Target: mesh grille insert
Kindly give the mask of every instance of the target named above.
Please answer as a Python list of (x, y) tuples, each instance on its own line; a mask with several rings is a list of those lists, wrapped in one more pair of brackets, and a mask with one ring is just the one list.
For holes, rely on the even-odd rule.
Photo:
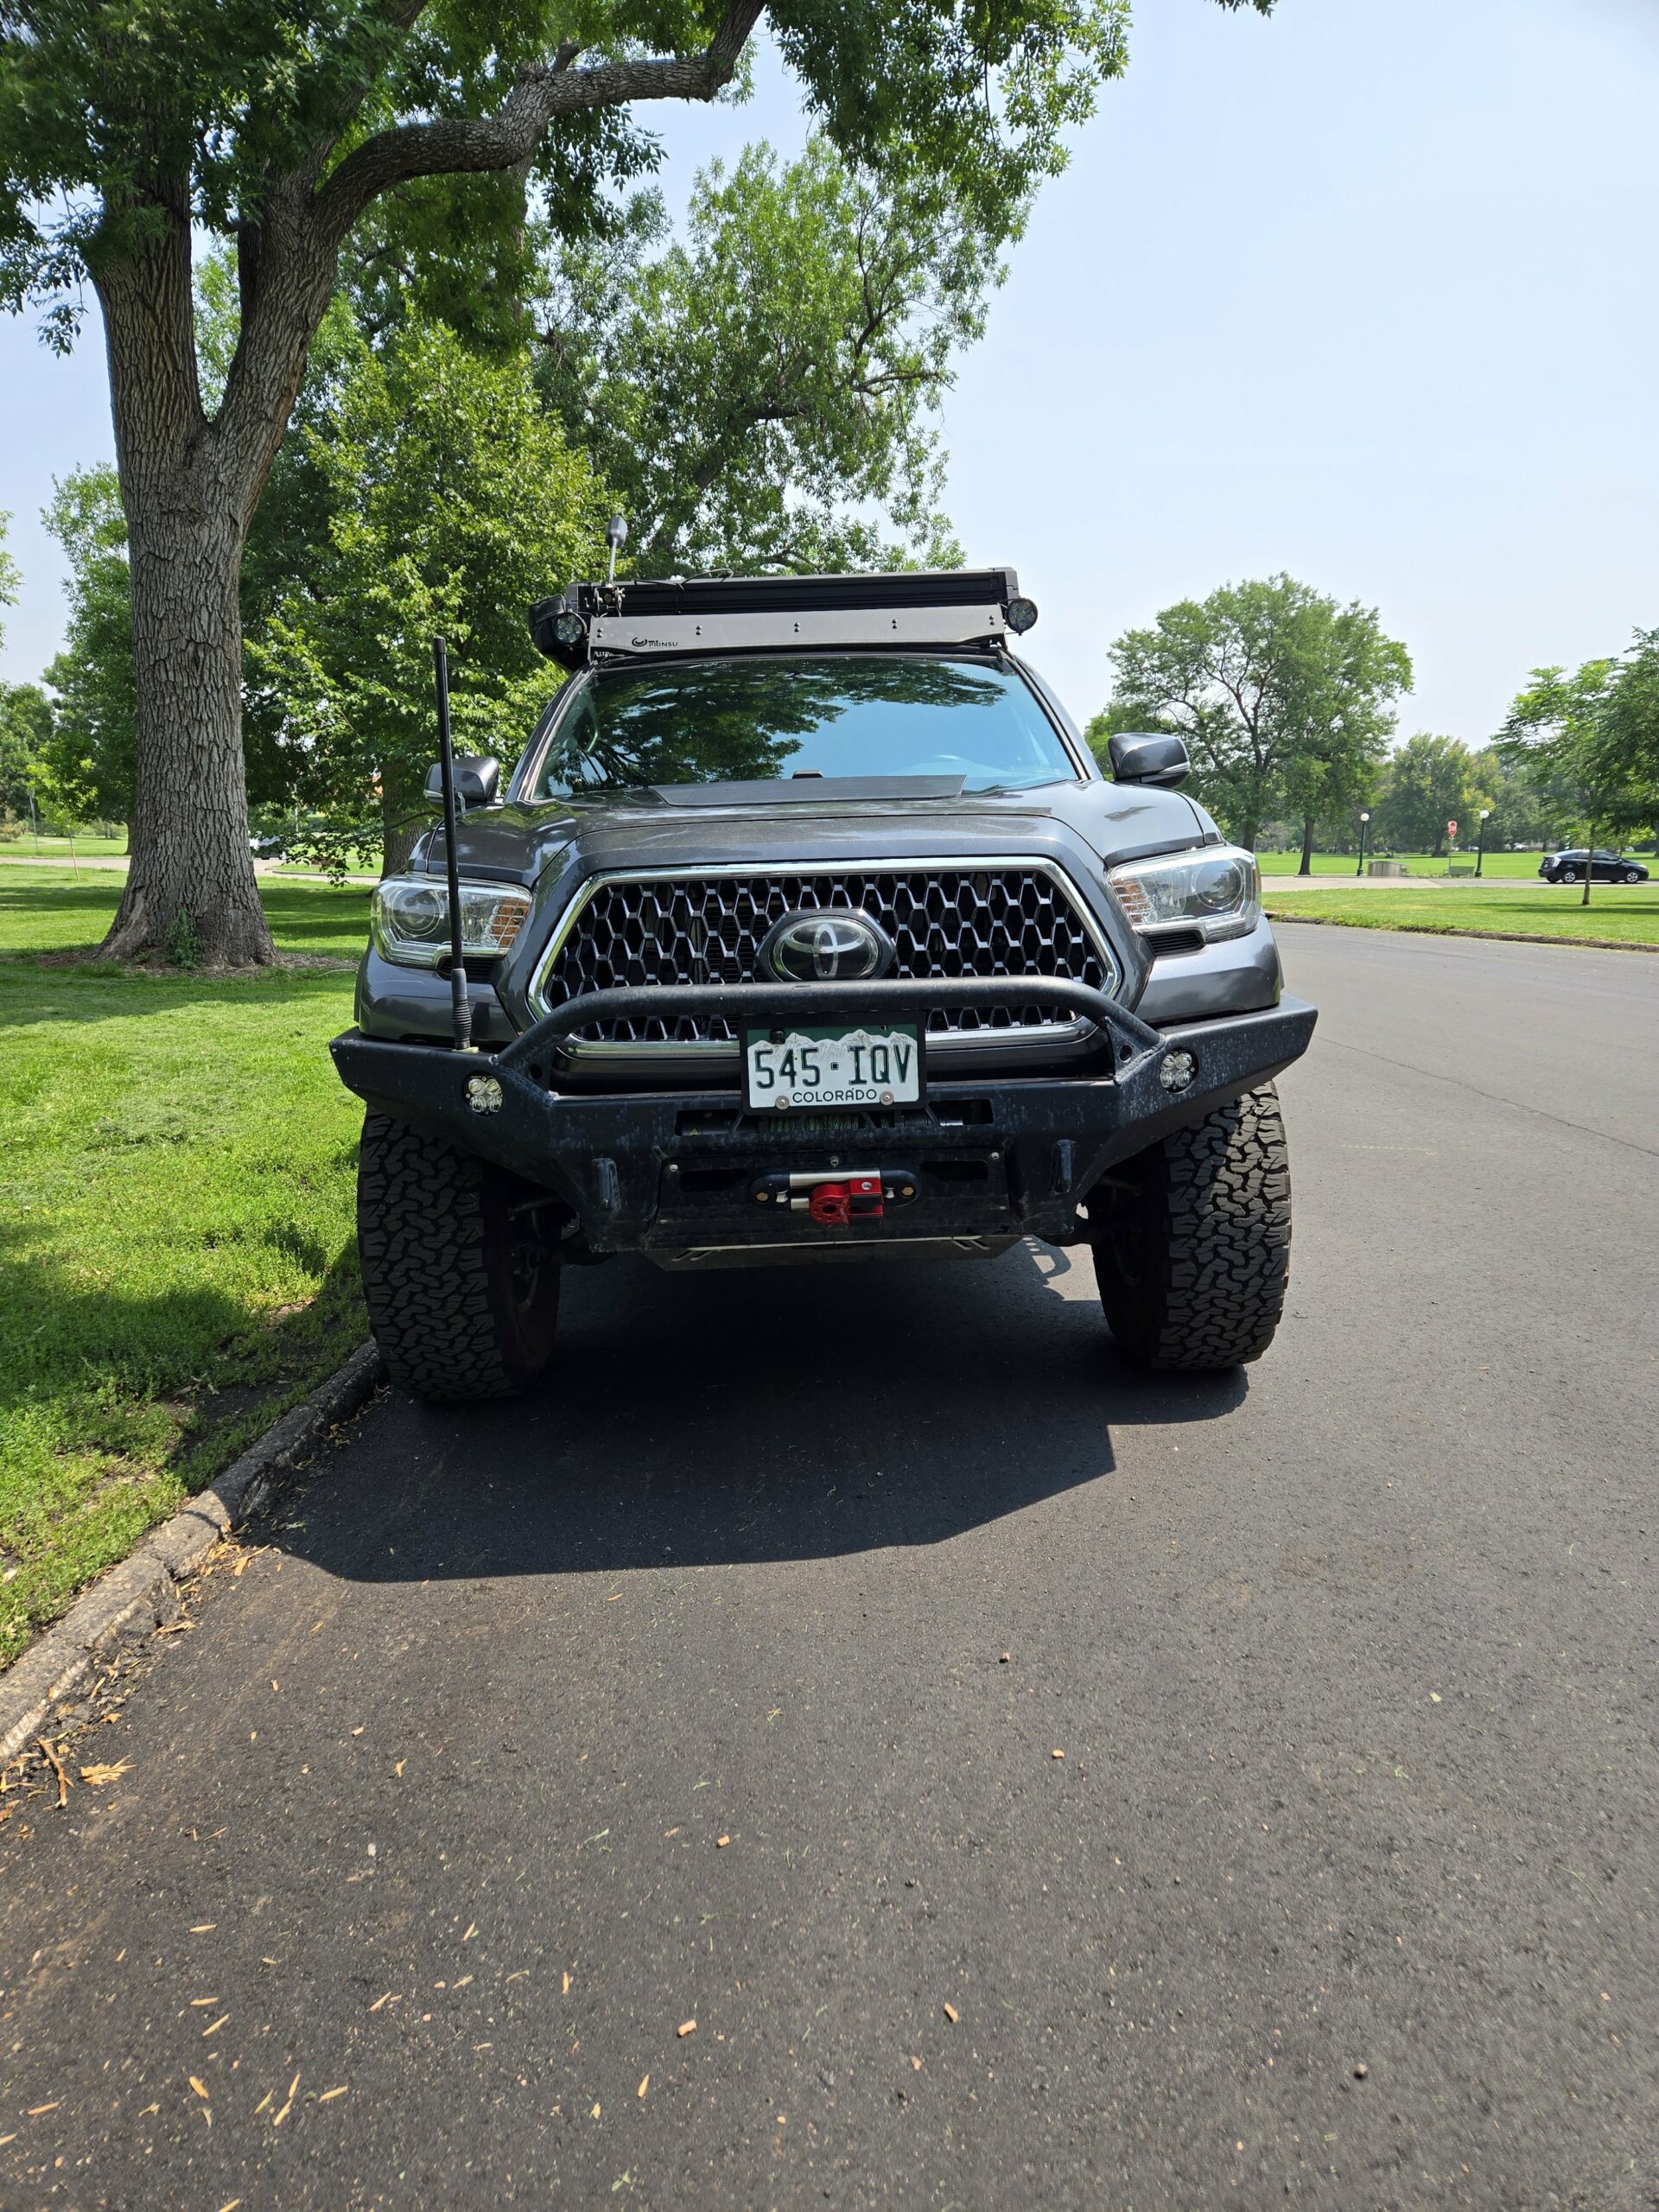
[[(758, 966), (759, 948), (772, 927), (791, 911), (834, 908), (861, 910), (883, 928), (896, 946), (893, 978), (1032, 976), (1060, 977), (1103, 990), (1112, 978), (1080, 914), (1062, 884), (1046, 871), (1017, 866), (655, 878), (602, 882), (583, 906), (542, 980), (541, 995), (549, 1011), (575, 996), (615, 988), (768, 981)], [(734, 1041), (732, 1026), (718, 1018), (606, 1021), (575, 1033), (577, 1041), (657, 1042)], [(935, 1010), (927, 1018), (928, 1033), (1037, 1030), (1055, 1026), (1053, 1016), (1038, 1007)]]

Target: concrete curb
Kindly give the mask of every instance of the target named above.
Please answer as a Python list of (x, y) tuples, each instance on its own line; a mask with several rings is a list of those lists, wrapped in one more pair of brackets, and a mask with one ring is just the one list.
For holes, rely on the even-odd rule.
[(54, 1707), (68, 1701), (91, 1673), (99, 1656), (124, 1637), (145, 1636), (180, 1614), (176, 1585), (194, 1572), (218, 1542), (266, 1502), (276, 1478), (311, 1457), (331, 1427), (357, 1412), (385, 1378), (378, 1349), (372, 1343), (361, 1347), (303, 1402), (290, 1410), (214, 1482), (151, 1534), (128, 1560), (111, 1569), (0, 1676), (0, 1765), (10, 1761), (47, 1729)]
[(1659, 944), (1630, 939), (1605, 939), (1466, 928), (1395, 919), (1376, 922), (1295, 912), (1274, 911), (1264, 901), (1262, 910), (1270, 922), (1462, 938), (1580, 949), (1593, 949), (1652, 954), (1659, 952)]

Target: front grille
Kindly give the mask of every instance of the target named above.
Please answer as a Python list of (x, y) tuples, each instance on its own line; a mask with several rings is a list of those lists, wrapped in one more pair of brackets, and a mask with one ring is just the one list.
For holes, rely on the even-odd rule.
[[(588, 993), (626, 987), (776, 981), (759, 969), (759, 948), (772, 925), (792, 910), (826, 908), (861, 909), (880, 925), (896, 946), (893, 978), (1033, 976), (1059, 977), (1107, 990), (1116, 977), (1063, 880), (1044, 868), (1001, 862), (978, 867), (918, 866), (867, 871), (644, 876), (601, 880), (557, 936), (537, 994), (547, 1011)], [(578, 1042), (648, 1043), (733, 1042), (732, 1026), (718, 1018), (607, 1020), (575, 1033)], [(1053, 1029), (1057, 1025), (1041, 1007), (934, 1010), (926, 1019), (929, 1034)]]

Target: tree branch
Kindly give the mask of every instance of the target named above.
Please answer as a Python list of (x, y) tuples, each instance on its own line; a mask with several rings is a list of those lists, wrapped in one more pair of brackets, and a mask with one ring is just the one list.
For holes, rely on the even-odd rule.
[(499, 107), (487, 117), (448, 118), (397, 126), (378, 133), (354, 149), (318, 190), (313, 203), (313, 217), (324, 240), (336, 247), (372, 200), (399, 184), (423, 175), (499, 171), (530, 159), (549, 124), (560, 115), (659, 99), (710, 99), (729, 82), (766, 0), (729, 0), (722, 22), (702, 54), (685, 58), (607, 62), (580, 69), (573, 67), (580, 48), (567, 41), (547, 63), (524, 71)]

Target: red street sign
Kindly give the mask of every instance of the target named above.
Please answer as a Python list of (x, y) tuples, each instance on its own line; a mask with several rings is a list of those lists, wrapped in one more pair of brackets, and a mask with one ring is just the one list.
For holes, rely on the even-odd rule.
[(1447, 822), (1447, 830), (1449, 835), (1455, 836), (1458, 830), (1458, 823), (1454, 818)]

